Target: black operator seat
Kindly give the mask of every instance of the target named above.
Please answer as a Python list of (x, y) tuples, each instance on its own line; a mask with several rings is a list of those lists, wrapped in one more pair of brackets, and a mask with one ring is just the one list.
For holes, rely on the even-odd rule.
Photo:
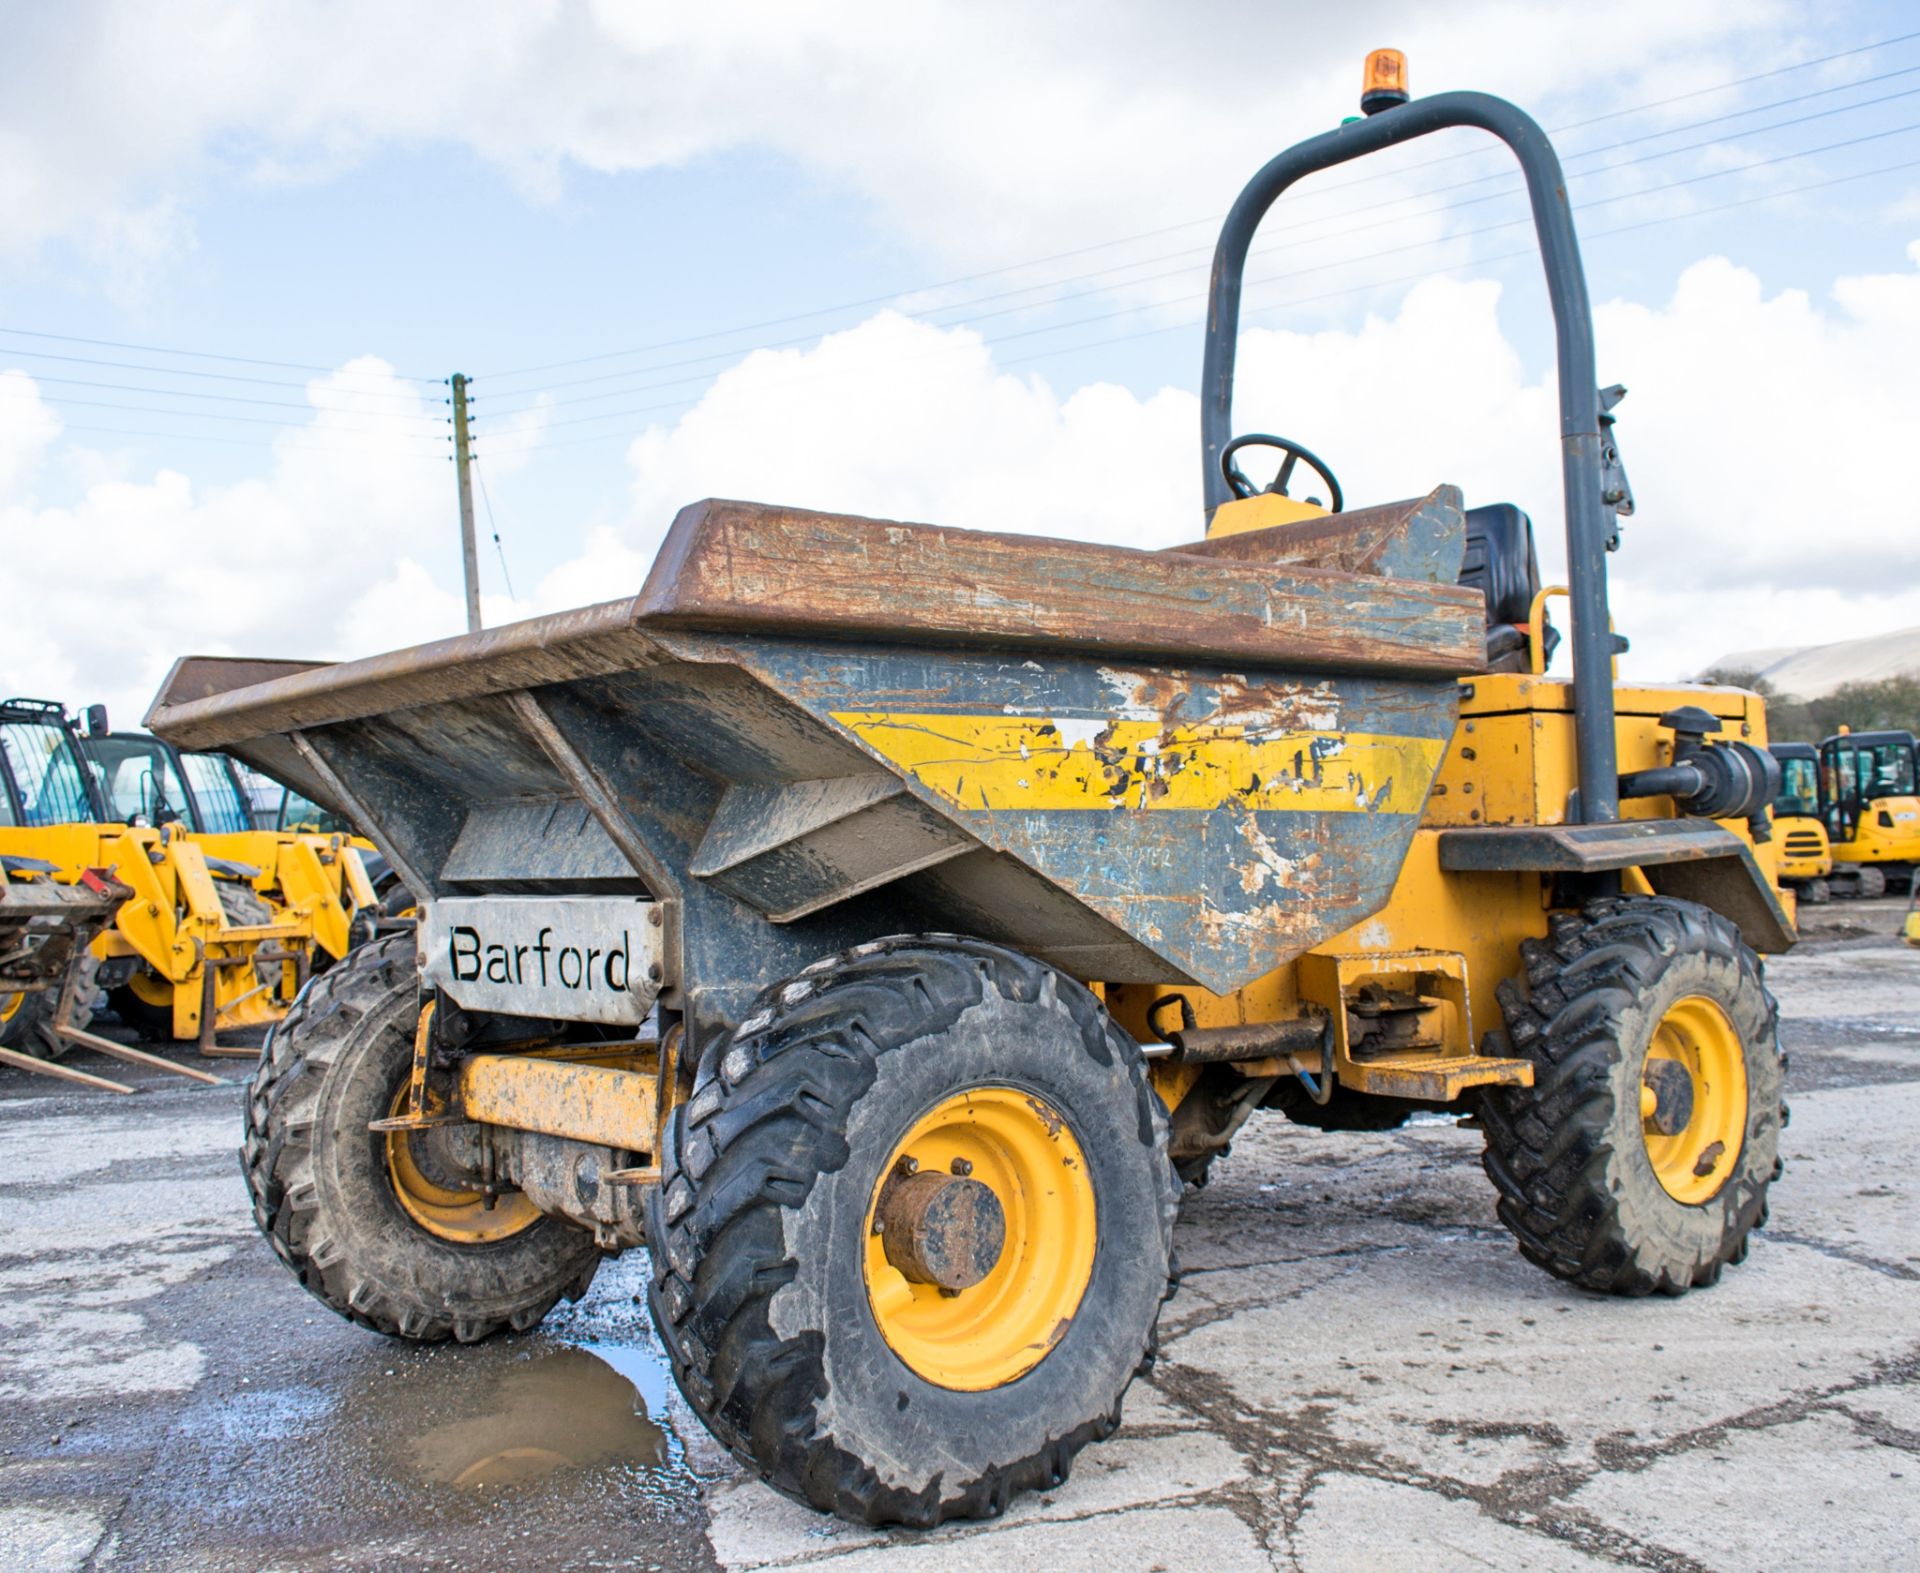
[[(1465, 511), (1466, 545), (1458, 583), (1481, 590), (1487, 605), (1488, 671), (1528, 671), (1526, 627), (1532, 603), (1542, 586), (1530, 517), (1512, 503), (1497, 503)], [(1549, 659), (1559, 640), (1558, 631), (1544, 624), (1545, 655)]]

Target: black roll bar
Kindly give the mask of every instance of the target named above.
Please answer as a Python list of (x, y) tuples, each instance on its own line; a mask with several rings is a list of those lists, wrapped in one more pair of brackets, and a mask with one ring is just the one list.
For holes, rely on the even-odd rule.
[(1445, 128), (1477, 127), (1502, 140), (1514, 153), (1526, 181), (1554, 319), (1557, 354), (1579, 786), (1578, 823), (1610, 822), (1619, 819), (1612, 672), (1614, 644), (1609, 617), (1605, 555), (1614, 532), (1603, 493), (1602, 438), (1589, 298), (1560, 165), (1545, 131), (1528, 115), (1502, 98), (1475, 92), (1453, 92), (1417, 99), (1301, 142), (1272, 160), (1252, 178), (1233, 205), (1217, 242), (1211, 281), (1202, 388), (1203, 485), (1207, 517), (1230, 497), (1220, 457), (1231, 437), (1232, 398), (1244, 267), (1253, 236), (1268, 210), (1287, 189), (1305, 176)]

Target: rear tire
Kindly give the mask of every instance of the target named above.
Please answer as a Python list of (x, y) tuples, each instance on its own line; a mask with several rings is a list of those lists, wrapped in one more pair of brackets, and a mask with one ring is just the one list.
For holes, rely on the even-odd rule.
[(473, 1342), (508, 1328), (522, 1332), (536, 1325), (561, 1296), (578, 1299), (594, 1277), (601, 1253), (590, 1235), (559, 1219), (539, 1214), (506, 1237), (469, 1243), (428, 1231), (401, 1200), (388, 1138), (368, 1132), (369, 1122), (390, 1115), (409, 1077), (419, 1004), (412, 933), (360, 948), (308, 986), (270, 1034), (248, 1091), (240, 1160), (260, 1231), (308, 1291), (341, 1316), (376, 1331), (418, 1342)]
[[(713, 1433), (765, 1481), (796, 1500), (856, 1521), (930, 1526), (951, 1518), (996, 1516), (1016, 1491), (1060, 1484), (1080, 1448), (1117, 1428), (1125, 1388), (1151, 1362), (1158, 1311), (1167, 1293), (1178, 1188), (1168, 1154), (1167, 1120), (1138, 1048), (1086, 989), (1030, 958), (988, 943), (941, 937), (879, 941), (822, 962), (763, 994), (746, 1020), (704, 1054), (691, 1098), (671, 1115), (647, 1220), (656, 1270), (649, 1304), (682, 1392)], [(1006, 1250), (987, 1277), (949, 1297), (874, 1273), (876, 1198), (916, 1133), (950, 1107), (972, 1113), (975, 1099), (1046, 1121), (1037, 1185), (1008, 1188)], [(1014, 1362), (967, 1385), (925, 1360), (906, 1321), (943, 1306), (992, 1308), (978, 1345), (1013, 1338)], [(1084, 1251), (1086, 1274), (1053, 1316), (1055, 1282), (1024, 1273), (1039, 1240), (1048, 1259)], [(1021, 1236), (1027, 1210), (1084, 1190), (1092, 1205)], [(1040, 1307), (1048, 1324), (1033, 1343), (1018, 1343), (1013, 1330)], [(956, 1361), (977, 1346), (952, 1345)]]
[[(1724, 917), (1694, 903), (1663, 897), (1625, 897), (1594, 902), (1579, 916), (1557, 916), (1548, 939), (1524, 942), (1525, 979), (1504, 981), (1498, 990), (1512, 1051), (1535, 1062), (1535, 1085), (1490, 1092), (1482, 1101), (1486, 1170), (1499, 1193), (1498, 1214), (1529, 1261), (1582, 1288), (1621, 1295), (1677, 1294), (1716, 1282), (1725, 1266), (1744, 1260), (1750, 1233), (1765, 1221), (1767, 1189), (1779, 1171), (1778, 1136), (1785, 1121), (1776, 1005), (1764, 985), (1761, 961)], [(1701, 1041), (1674, 1112), (1645, 1113), (1652, 1086), (1665, 1082), (1648, 1067), (1693, 1039)]]

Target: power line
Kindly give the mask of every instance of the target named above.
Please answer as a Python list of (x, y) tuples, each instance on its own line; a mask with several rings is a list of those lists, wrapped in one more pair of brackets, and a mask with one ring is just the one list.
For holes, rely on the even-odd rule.
[[(1679, 223), (1743, 207), (1758, 205), (1877, 176), (1920, 169), (1920, 159), (1913, 159), (1809, 183), (1652, 218), (1583, 233), (1580, 238), (1582, 245), (1668, 224)], [(1258, 314), (1266, 315), (1444, 275), (1500, 261), (1536, 258), (1537, 247), (1528, 246), (1474, 258), (1436, 269), (1418, 270), (1347, 289), (1275, 303), (1258, 308)], [(1190, 316), (1172, 324), (1128, 334), (1108, 336), (1074, 345), (1031, 352), (1025, 355), (995, 358), (998, 365), (1015, 365), (1175, 331), (1186, 331), (1205, 319)]]
[[(1113, 249), (1218, 221), (1216, 219), (1196, 219), (935, 283), (767, 320), (626, 350), (598, 354), (495, 374), (499, 378), (527, 375), (723, 338), (937, 291)], [(444, 424), (442, 417), (421, 414), (417, 410), (379, 410), (200, 391), (186, 388), (152, 387), (54, 376), (33, 372), (38, 382), (110, 390), (166, 399), (214, 400), (233, 404), (344, 413), (379, 421), (429, 422), (436, 425)], [(1555, 128), (1556, 135), (1750, 85), (1920, 39), (1919, 30), (1572, 122)], [(338, 377), (377, 379), (385, 374), (367, 371), (351, 371), (302, 362), (223, 354), (214, 352), (0, 327), (3, 336), (258, 367), (313, 372)], [(1567, 161), (1587, 159), (1612, 150), (1674, 136), (1689, 130), (1727, 122), (1920, 72), (1920, 67), (1903, 68), (1642, 134), (1600, 147), (1569, 153)], [(157, 377), (188, 377), (264, 387), (307, 389), (306, 382), (179, 367), (156, 366), (21, 348), (11, 352), (24, 358), (91, 367), (109, 368)], [(1581, 205), (1584, 208), (1651, 195), (1730, 174), (1768, 167), (1772, 164), (1815, 155), (1915, 130), (1915, 126), (1896, 127), (1820, 147), (1761, 160), (1725, 170), (1717, 170), (1633, 192), (1624, 192)], [(1902, 92), (1748, 129), (1729, 138), (1714, 138), (1684, 147), (1670, 148), (1603, 166), (1588, 173), (1603, 174), (1659, 158), (1715, 146), (1805, 122), (1863, 110), (1911, 94)], [(986, 303), (1128, 272), (1212, 248), (1194, 248), (1191, 252), (1177, 252), (988, 294), (969, 301), (928, 308), (929, 317), (968, 309)], [(1588, 239), (1769, 200), (1913, 167), (1911, 164), (1898, 164), (1696, 210), (1695, 212), (1645, 221), (1608, 231), (1595, 232)], [(149, 413), (169, 417), (286, 426), (295, 431), (287, 422), (203, 410), (173, 409), (56, 396), (58, 403), (99, 409), (123, 410), (130, 413)], [(660, 365), (559, 382), (551, 387), (579, 386), (584, 383), (624, 379), (678, 366), (733, 359), (761, 348), (781, 348), (812, 341), (817, 334), (807, 334), (775, 345), (754, 345)], [(1302, 195), (1322, 196), (1346, 188), (1388, 179), (1403, 178), (1408, 172), (1456, 162), (1466, 158), (1482, 158), (1497, 152), (1497, 149), (1473, 148), (1323, 186)], [(1048, 324), (987, 340), (990, 347), (1005, 344), (1028, 336), (1066, 331), (1096, 323), (1177, 305), (1179, 300), (1146, 303), (1064, 322)], [(1294, 228), (1310, 228), (1357, 214), (1383, 209), (1501, 178), (1503, 171), (1420, 192), (1323, 215)], [(1328, 267), (1344, 267), (1419, 248), (1434, 242), (1388, 249), (1337, 262), (1251, 280), (1250, 288), (1326, 270)], [(707, 374), (610, 390), (560, 401), (563, 404), (590, 402), (707, 380)], [(91, 425), (73, 426), (64, 429), (176, 440), (184, 435), (191, 440), (246, 444), (247, 438), (222, 438), (203, 434), (149, 432)], [(942, 327), (959, 327), (1043, 305), (1056, 305), (1102, 292), (1088, 289), (1069, 296), (935, 323)], [(599, 415), (575, 417), (552, 424), (557, 426), (613, 419), (694, 405), (697, 397), (643, 407), (601, 412)], [(1017, 357), (998, 357), (1002, 364), (1016, 364), (1051, 354), (1076, 353), (1076, 350), (1172, 330), (1171, 327), (1146, 330), (1144, 334), (1130, 334), (1090, 341), (1087, 344), (1042, 351)], [(1474, 205), (1512, 195), (1517, 188), (1405, 215), (1414, 218)], [(541, 444), (535, 434), (522, 446), (572, 446), (576, 442), (612, 440), (623, 433), (605, 433), (551, 444)], [(1516, 226), (1525, 220), (1479, 227), (1443, 239), (1462, 240)], [(1119, 281), (1128, 288), (1178, 276), (1185, 268)], [(1327, 240), (1381, 226), (1378, 224), (1351, 226), (1314, 238), (1317, 246)], [(362, 397), (406, 400), (416, 396), (389, 390), (370, 391)], [(397, 373), (390, 374), (398, 380), (426, 385), (440, 384), (444, 380)], [(386, 435), (382, 428), (333, 427), (340, 432)], [(1334, 293), (1351, 294), (1382, 287), (1394, 279)], [(1477, 260), (1478, 263), (1532, 254), (1525, 250)], [(1434, 271), (1450, 272), (1476, 264), (1474, 259)], [(443, 436), (425, 432), (406, 432), (404, 435), (426, 437), (428, 440), (446, 440)], [(545, 389), (510, 390), (502, 396), (537, 393)], [(1256, 256), (1290, 249), (1285, 244), (1254, 253)], [(1289, 308), (1304, 302), (1281, 303), (1272, 309)], [(487, 500), (490, 524), (492, 522), (490, 499)], [(504, 573), (506, 559), (500, 554)], [(519, 413), (508, 409), (503, 414)]]
[[(1632, 201), (1716, 179), (1720, 179), (1920, 130), (1919, 121), (1807, 149), (1794, 151), (1574, 204), (1576, 211), (1586, 211), (1624, 201)], [(1437, 241), (1422, 240), (1252, 279), (1250, 285), (1280, 282), (1445, 244), (1468, 240), (1531, 223), (1530, 218), (1522, 217), (1460, 231)], [(1045, 324), (1004, 334), (989, 343), (997, 345), (1024, 338), (1053, 333), (1173, 305), (1201, 297), (1189, 294), (1174, 300), (1151, 301), (1060, 323)], [(548, 423), (546, 430), (655, 411), (661, 406), (651, 405), (570, 417)], [(659, 390), (708, 380), (706, 374), (695, 374), (624, 390), (631, 393)], [(1156, 277), (1185, 276), (1183, 268)], [(1412, 217), (1451, 210), (1445, 206)], [(965, 324), (956, 322), (938, 325), (951, 328)], [(1256, 256), (1286, 248), (1276, 247)]]
[[(15, 367), (32, 378), (36, 386), (49, 384), (109, 391), (125, 392), (179, 399), (207, 400), (265, 408), (283, 408), (314, 412), (366, 415), (383, 420), (427, 422), (437, 426), (445, 425), (445, 417), (421, 413), (359, 409), (353, 406), (270, 399), (254, 395), (233, 395), (55, 376)], [(64, 395), (54, 395), (62, 403), (81, 403)], [(196, 413), (181, 409), (180, 414)]]
[[(1582, 234), (1583, 244), (1745, 207), (1759, 205), (1877, 177), (1920, 168), (1920, 159), (1912, 159), (1718, 203), (1677, 214), (1664, 215)], [(1492, 262), (1535, 256), (1535, 251), (1529, 246), (1440, 267), (1424, 269), (1343, 289), (1277, 302), (1257, 308), (1258, 315), (1269, 315), (1331, 300), (1367, 293), (1385, 287), (1453, 273)], [(1917, 129), (1909, 125), (1817, 149), (1811, 149), (1634, 192), (1625, 193), (1580, 206), (1589, 207), (1651, 195), (1710, 178), (1739, 173), (1812, 154)], [(995, 356), (998, 365), (1016, 365), (1043, 358), (1070, 355), (1115, 344), (1192, 328), (1199, 319), (1193, 317), (1133, 333), (1113, 335), (1013, 357)], [(199, 433), (171, 434), (112, 427), (67, 425), (65, 431), (98, 432), (138, 437), (196, 441), (255, 447), (262, 446), (258, 439), (223, 438)], [(516, 445), (488, 446), (491, 452), (515, 452), (533, 449), (555, 449), (609, 441), (631, 441), (635, 431), (605, 432), (545, 444), (535, 433)], [(1174, 302), (1162, 302), (1123, 309), (1061, 326), (1081, 326), (1161, 308)], [(481, 474), (482, 495), (509, 590), (513, 594), (493, 509)], [(617, 413), (642, 414), (688, 408), (700, 401), (692, 397)], [(364, 451), (368, 444), (285, 444), (291, 448), (304, 448), (310, 451)], [(1249, 281), (1249, 288), (1280, 281), (1297, 275), (1273, 275)], [(990, 348), (1030, 334), (1021, 332), (988, 342)], [(1472, 232), (1479, 235), (1495, 229), (1513, 228), (1524, 219)], [(787, 387), (820, 379), (803, 377), (778, 386)], [(863, 375), (872, 368), (855, 368)]]
[[(58, 406), (108, 409), (136, 413), (148, 413), (176, 419), (193, 419), (274, 426), (288, 430), (313, 428), (297, 428), (283, 417), (250, 416), (228, 412), (126, 404), (121, 402), (71, 398), (63, 395), (57, 398)], [(332, 426), (326, 430), (391, 437), (403, 440), (445, 441), (449, 439), (425, 432), (362, 426)], [(0, 387), (0, 394), (10, 394), (11, 390)]]
[[(1511, 180), (1511, 171), (1505, 170), (1352, 208), (1291, 226), (1287, 241), (1255, 251), (1255, 256), (1270, 255), (1421, 217), (1460, 210), (1521, 193), (1525, 185), (1514, 181), (1497, 192), (1312, 236), (1302, 236), (1302, 230), (1347, 217), (1375, 212), (1497, 180)], [(1835, 116), (1849, 114), (1920, 94), (1920, 87), (1746, 128), (1731, 137), (1711, 138), (1652, 151), (1577, 174), (1598, 175), (1750, 138)], [(1568, 163), (1750, 115), (1827, 96), (1843, 90), (1920, 73), (1920, 65), (1833, 88), (1792, 96), (1772, 103), (1636, 136), (1568, 156)], [(1176, 251), (929, 309), (926, 319), (1040, 290), (1096, 280), (1161, 262), (1196, 261), (1211, 254), (1212, 245)], [(537, 388), (508, 391), (506, 398), (721, 361), (732, 361), (756, 350), (785, 349), (812, 342), (819, 336), (812, 333)], [(939, 326), (959, 326), (1108, 292), (1095, 289), (940, 321)], [(702, 378), (688, 377), (665, 383), (636, 384), (552, 401), (555, 407), (615, 398)], [(1111, 288), (1135, 286), (1185, 274), (1190, 268), (1184, 267), (1117, 281)], [(538, 407), (522, 404), (509, 412)]]
[[(651, 353), (900, 300), (1174, 233), (1181, 230), (1220, 222), (1217, 214), (966, 275), (760, 321), (654, 343), (489, 373), (484, 380), (493, 381)], [(1583, 119), (1552, 128), (1555, 135), (1769, 80), (1920, 39), (1920, 30), (1895, 36)], [(1475, 147), (1390, 171), (1378, 172), (1319, 187), (1318, 195), (1469, 157), (1484, 156), (1496, 150)]]
[[(949, 289), (965, 284), (1087, 255), (1217, 222), (1214, 217), (1178, 223), (1041, 257), (880, 295), (679, 339), (493, 374), (502, 378), (638, 355), (743, 333)], [(1753, 74), (1563, 124), (1554, 129), (1559, 134), (1690, 101), (1886, 49), (1920, 39), (1920, 32), (1908, 32)], [(377, 380), (387, 374), (285, 360), (0, 326), (2, 336), (276, 369), (307, 371), (330, 376)], [(265, 407), (327, 410), (379, 420), (394, 419), (440, 423), (440, 418), (409, 411), (402, 412), (205, 393), (189, 389), (171, 389), (34, 374), (40, 382), (174, 398), (210, 399), (236, 403), (252, 402)], [(1640, 135), (1600, 148), (1585, 149), (1566, 155), (1569, 163), (1611, 150), (1743, 118), (1747, 116), (1909, 75), (1919, 66), (1879, 74)], [(210, 378), (270, 387), (305, 388), (306, 383), (172, 367), (143, 365), (20, 348), (12, 353), (23, 357), (141, 372), (155, 376)], [(1100, 278), (1206, 251), (1206, 247), (1187, 252), (1167, 253), (1077, 275), (1052, 279), (930, 309), (928, 315), (962, 311), (983, 304)], [(1495, 149), (1473, 148), (1327, 185), (1302, 195), (1324, 196), (1341, 189), (1404, 176), (1411, 171), (1491, 155)], [(771, 344), (752, 346), (650, 367), (561, 382), (553, 387), (572, 386), (591, 381), (616, 380), (680, 366), (735, 359), (758, 348), (784, 348), (809, 342), (817, 335), (809, 334)], [(1425, 195), (1460, 189), (1502, 176), (1502, 171), (1490, 175), (1302, 222), (1295, 229), (1328, 223), (1349, 215), (1397, 205)], [(229, 420), (243, 419), (206, 412), (152, 410), (145, 407), (60, 397), (59, 402), (84, 407), (121, 409), (135, 413), (177, 414)], [(684, 378), (662, 383), (647, 383), (556, 402), (563, 404), (598, 401), (704, 379)], [(1095, 292), (1085, 291), (1042, 303), (942, 321), (939, 326), (959, 326), (1066, 300), (1082, 299)], [(1903, 95), (1890, 95), (1837, 108), (1824, 115), (1846, 113), (1869, 107)], [(1740, 136), (1751, 136), (1823, 116), (1809, 116), (1741, 132)], [(431, 386), (445, 379), (393, 372), (395, 379)], [(1175, 274), (1171, 272), (1120, 281), (1129, 286), (1155, 282)], [(1715, 144), (1704, 143), (1688, 148), (1666, 149), (1650, 157), (1663, 157)], [(398, 392), (370, 391), (366, 397), (396, 399), (406, 397)], [(1082, 318), (1057, 327), (1067, 329), (1100, 319)], [(637, 411), (604, 411), (608, 419)], [(1605, 168), (1623, 168), (1640, 160), (1628, 160)], [(530, 388), (512, 391), (531, 393), (544, 390)], [(1354, 232), (1351, 228), (1320, 239)]]
[[(70, 355), (46, 351), (16, 349), (9, 352), (10, 356), (46, 360), (174, 377), (189, 377), (266, 386), (305, 389), (308, 383), (186, 368), (172, 368)], [(396, 392), (369, 392), (359, 397), (418, 399), (416, 394)]]
[[(1920, 159), (1912, 159), (1706, 206), (1581, 234), (1582, 244), (1745, 207), (1759, 205), (1867, 179), (1920, 168)], [(1272, 303), (1258, 308), (1259, 316), (1294, 310), (1302, 306), (1369, 293), (1382, 288), (1449, 274), (1499, 261), (1537, 256), (1536, 248), (1522, 247), (1437, 268), (1423, 269), (1339, 290)], [(1132, 333), (1107, 336), (1019, 356), (995, 356), (996, 365), (1007, 366), (1190, 329), (1204, 318), (1188, 316), (1179, 321)], [(545, 444), (533, 433), (528, 441), (492, 451), (518, 452), (533, 449), (555, 449), (600, 442), (633, 440), (639, 433), (627, 430), (594, 434)], [(625, 413), (643, 414), (690, 408), (701, 401), (696, 397), (657, 404)], [(1097, 318), (1082, 319), (1074, 326), (1131, 315), (1177, 303), (1166, 302), (1123, 309)], [(775, 387), (782, 389), (820, 380), (818, 376), (794, 378)], [(1280, 275), (1249, 282), (1249, 288), (1290, 276)], [(991, 349), (1025, 334), (987, 341)], [(852, 368), (853, 374), (870, 375), (875, 366)], [(945, 351), (917, 359), (941, 358)], [(1626, 193), (1630, 197), (1651, 193)]]
[(245, 447), (256, 449), (266, 446), (296, 451), (346, 453), (368, 452), (377, 445), (369, 443), (346, 443), (324, 444), (289, 442), (277, 439), (270, 442), (261, 438), (226, 437), (200, 432), (175, 433), (89, 424), (62, 424), (61, 436), (74, 432), (99, 433), (149, 439), (159, 439), (170, 443), (183, 441)]
[(1716, 84), (1636, 106), (1632, 106), (1554, 128), (1555, 134), (1678, 103), (1808, 69), (1820, 65), (1920, 39), (1920, 32), (1909, 32), (1804, 61)]
[[(96, 347), (176, 356), (274, 368), (310, 371), (337, 376), (380, 377), (387, 374), (342, 369), (320, 365), (110, 340), (0, 326), (0, 334)], [(390, 374), (401, 380), (437, 385), (445, 379), (396, 373)]]
[[(1599, 197), (1573, 205), (1580, 210), (1654, 194), (1687, 185), (1840, 149), (1919, 129), (1920, 122), (1730, 167), (1660, 184)], [(1524, 185), (1516, 185), (1501, 191), (1455, 203), (1438, 205), (1317, 237), (1314, 244), (1421, 218), (1460, 212), (1471, 207), (1524, 193)], [(1434, 243), (1470, 238), (1528, 222), (1526, 217), (1457, 232), (1436, 242), (1420, 242), (1319, 265), (1287, 275), (1268, 275), (1268, 279), (1289, 277), (1368, 260)], [(1727, 145), (1730, 139), (1712, 139), (1617, 162), (1586, 174), (1606, 174), (1680, 153)], [(1185, 276), (1192, 269), (1178, 268), (1128, 281), (1136, 285)], [(1022, 308), (1009, 308), (938, 325), (943, 326), (972, 325)], [(1773, 130), (1845, 111), (1836, 110), (1756, 128), (1756, 132)], [(1250, 257), (1272, 256), (1299, 247), (1295, 242), (1250, 251)], [(1920, 87), (1872, 101), (1875, 105), (1892, 99), (1920, 95)], [(1064, 299), (1087, 299), (1104, 292), (1086, 291)], [(1027, 331), (1050, 331), (1044, 328)]]

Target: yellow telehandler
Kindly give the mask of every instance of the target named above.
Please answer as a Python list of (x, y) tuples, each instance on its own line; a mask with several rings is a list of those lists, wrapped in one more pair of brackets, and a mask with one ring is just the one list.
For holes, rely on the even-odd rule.
[[(341, 958), (352, 945), (375, 935), (382, 914), (369, 860), (378, 860), (371, 843), (342, 829), (257, 827), (253, 802), (235, 761), (218, 753), (183, 753), (149, 734), (110, 731), (102, 707), (93, 706), (81, 744), (114, 816), (135, 823), (181, 822), (205, 854), (229, 922), (240, 926), (296, 920), (312, 928), (315, 943), (310, 964), (318, 971)], [(140, 1002), (121, 1002), (138, 1012)]]
[(343, 905), (343, 890), (372, 900), (356, 852), (310, 838), (255, 832), (197, 834), (187, 828), (197, 807), (183, 787), (180, 763), (156, 739), (82, 738), (57, 702), (16, 699), (0, 704), (0, 852), (63, 884), (79, 884), (90, 870), (102, 871), (127, 892), (106, 928), (73, 955), (75, 1016), (55, 1025), (50, 991), (23, 992), (10, 1011), (9, 1048), (50, 1057), (81, 1041), (97, 1049), (105, 1039), (75, 1037), (102, 994), (127, 1023), (152, 1038), (197, 1041), (203, 1053), (225, 1052), (215, 1033), (268, 1025), (279, 1019), (320, 956), (346, 954), (353, 910)]
[[(531, 1327), (622, 1247), (650, 1248), (652, 1316), (686, 1400), (738, 1459), (794, 1499), (856, 1520), (918, 1524), (999, 1514), (1017, 1492), (1058, 1486), (1080, 1449), (1117, 1428), (1127, 1386), (1152, 1361), (1178, 1205), (1256, 1109), (1327, 1129), (1387, 1127), (1422, 1109), (1475, 1118), (1497, 1213), (1531, 1263), (1586, 1290), (1681, 1295), (1745, 1258), (1779, 1168), (1782, 1063), (1762, 959), (1795, 938), (1775, 879), (1769, 807), (1779, 785), (1759, 696), (1730, 688), (1614, 684), (1606, 564), (1631, 501), (1596, 372), (1589, 306), (1564, 182), (1547, 134), (1509, 102), (1467, 91), (1408, 101), (1399, 59), (1370, 61), (1364, 117), (1281, 153), (1240, 194), (1216, 249), (1202, 380), (1204, 535), (1161, 553), (709, 499), (681, 511), (637, 596), (342, 665), (177, 663), (148, 720), (179, 747), (227, 749), (369, 830), (422, 901), (421, 933), (364, 947), (311, 986), (270, 1039), (246, 1101), (243, 1156), (258, 1226), (310, 1293), (357, 1324), (425, 1343)], [(1547, 675), (1546, 603), (1526, 514), (1506, 503), (1468, 509), (1458, 489), (1350, 511), (1329, 467), (1292, 439), (1232, 432), (1234, 365), (1244, 261), (1267, 209), (1301, 178), (1451, 127), (1479, 128), (1513, 152), (1529, 192), (1556, 328), (1572, 680)], [(1260, 446), (1280, 456), (1264, 487), (1239, 462)], [(1322, 503), (1289, 495), (1303, 464)]]

